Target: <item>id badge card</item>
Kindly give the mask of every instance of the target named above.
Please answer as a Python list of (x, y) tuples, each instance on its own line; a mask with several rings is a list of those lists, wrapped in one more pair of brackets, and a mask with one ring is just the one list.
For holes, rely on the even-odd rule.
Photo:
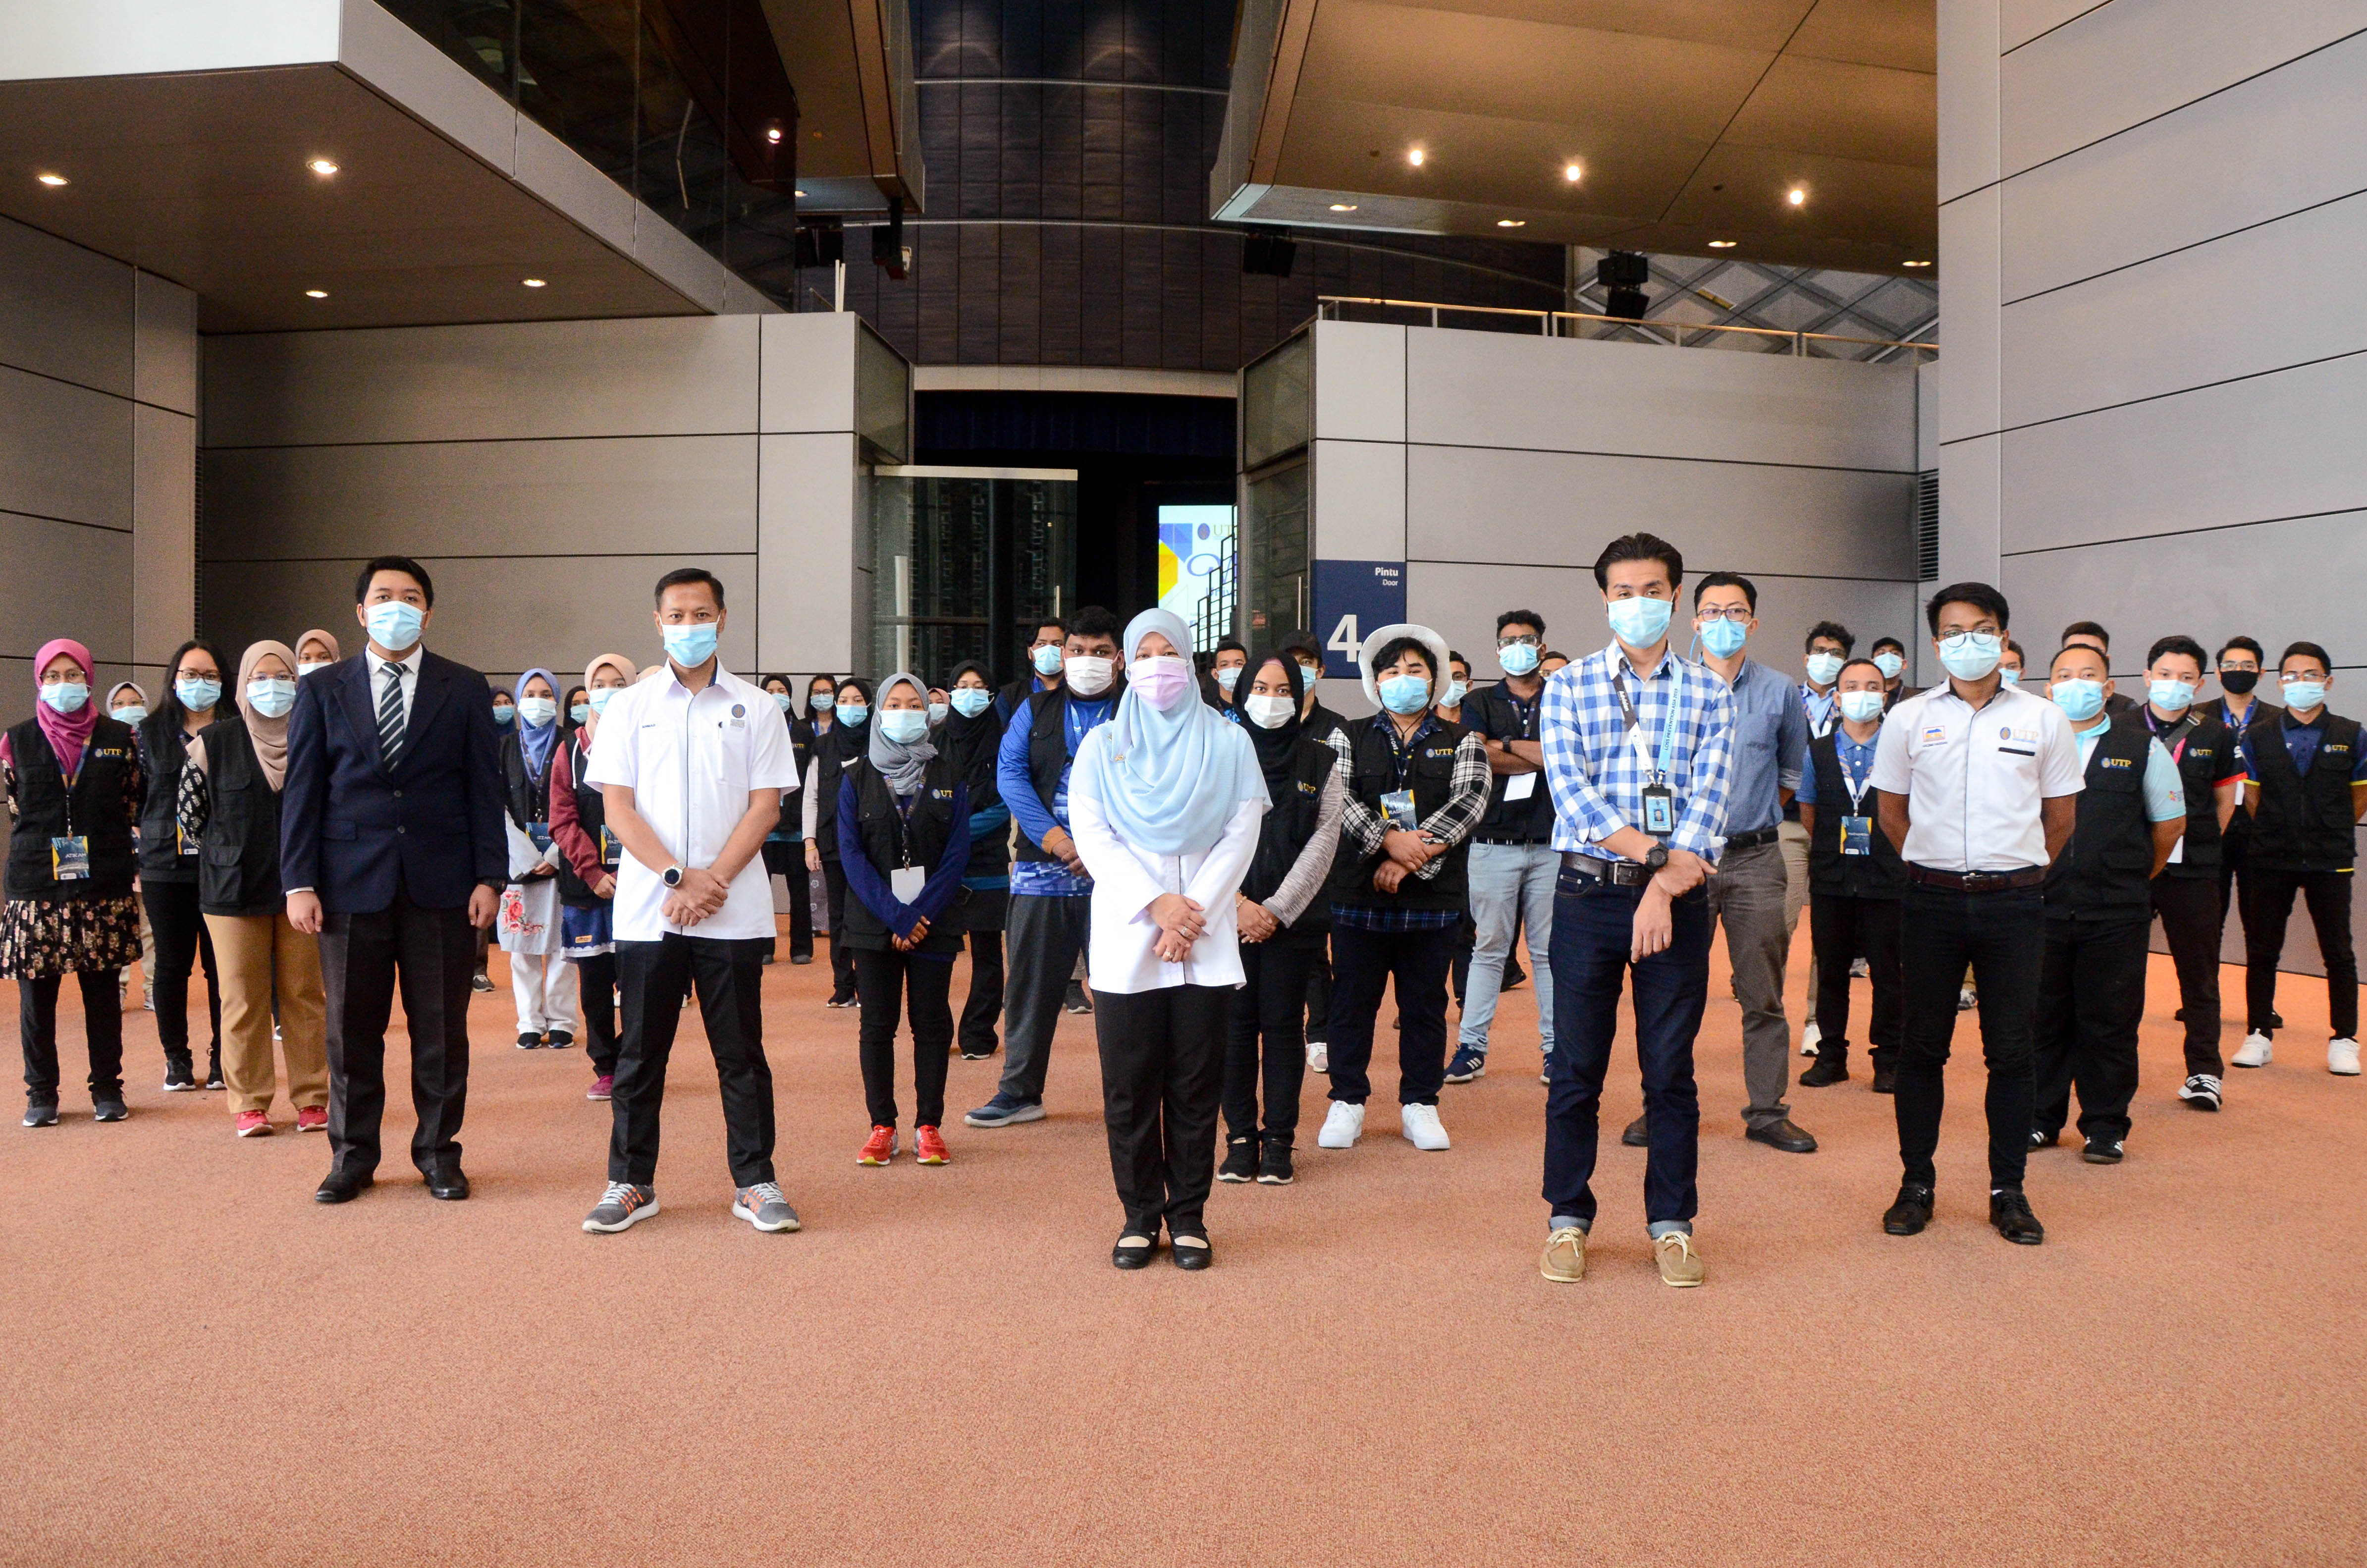
[(615, 869), (621, 865), (621, 844), (604, 825), (600, 831), (600, 862), (605, 868)]
[(52, 859), (53, 880), (60, 881), (87, 880), (89, 873), (89, 856), (87, 839), (83, 836), (55, 836), (51, 839)]
[(547, 851), (552, 841), (551, 830), (546, 823), (536, 823), (528, 825), (528, 836), (538, 851)]
[(1537, 780), (1542, 776), (1534, 772), (1507, 776), (1504, 799), (1507, 803), (1528, 800), (1534, 794)]
[(1380, 805), (1388, 828), (1411, 832), (1419, 830), (1419, 818), (1413, 792), (1410, 790), (1400, 789), (1386, 792), (1380, 798)]
[(194, 857), (199, 854), (201, 846), (191, 839), (189, 835), (176, 825), (176, 855), (183, 857)]
[(1872, 818), (1861, 815), (1847, 815), (1841, 818), (1840, 853), (1845, 856), (1866, 856), (1872, 854)]
[(1672, 790), (1661, 784), (1645, 787), (1641, 792), (1644, 831), (1648, 835), (1664, 837), (1673, 834), (1676, 824), (1675, 796)]
[(917, 900), (926, 884), (927, 873), (926, 869), (916, 867), (891, 869), (889, 879), (891, 893), (898, 902), (909, 906)]

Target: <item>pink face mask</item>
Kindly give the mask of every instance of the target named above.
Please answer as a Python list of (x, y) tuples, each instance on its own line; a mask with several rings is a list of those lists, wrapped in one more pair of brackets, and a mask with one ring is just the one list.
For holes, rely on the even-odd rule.
[(1127, 676), (1129, 687), (1141, 694), (1146, 701), (1161, 711), (1171, 710), (1185, 694), (1191, 684), (1190, 665), (1182, 658), (1171, 656), (1152, 656), (1128, 665)]

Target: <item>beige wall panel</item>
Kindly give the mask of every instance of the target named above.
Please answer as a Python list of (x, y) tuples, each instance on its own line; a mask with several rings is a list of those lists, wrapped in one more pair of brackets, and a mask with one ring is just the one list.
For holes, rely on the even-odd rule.
[(760, 428), (767, 434), (849, 431), (855, 427), (855, 370), (857, 317), (852, 312), (807, 312), (765, 316), (761, 323)]
[(855, 439), (852, 433), (771, 434), (762, 437), (762, 469), (756, 517), (760, 570), (749, 625), (762, 628), (758, 643), (764, 669), (841, 672), (869, 661), (855, 642), (867, 618), (856, 600), (869, 592), (868, 573), (857, 573), (857, 539), (869, 531), (858, 526), (855, 510), (862, 488), (855, 472)]
[(129, 596), (124, 590), (131, 576), (131, 535), (0, 512), (0, 654), (28, 659), (51, 638), (66, 635), (85, 643), (97, 659), (125, 664), (131, 660), (131, 619)]
[(132, 403), (75, 385), (0, 366), (0, 509), (112, 528), (130, 529), (132, 522)]
[(196, 421), (190, 416), (143, 404), (134, 407), (133, 531), (129, 590), (132, 626), (132, 657), (158, 663), (170, 657), (173, 649), (194, 634), (197, 552), (196, 522)]
[(1318, 323), (1314, 334), (1314, 404), (1317, 419), (1313, 434), (1321, 437), (1400, 442), (1407, 437), (1407, 328), (1399, 325), (1339, 322)]

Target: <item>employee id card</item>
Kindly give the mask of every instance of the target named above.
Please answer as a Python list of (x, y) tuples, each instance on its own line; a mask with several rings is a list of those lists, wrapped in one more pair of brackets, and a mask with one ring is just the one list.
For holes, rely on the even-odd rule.
[(89, 856), (87, 837), (75, 835), (72, 836), (54, 836), (51, 839), (53, 880), (60, 881), (85, 880), (89, 877)]
[(1845, 856), (1866, 856), (1872, 854), (1872, 818), (1862, 815), (1845, 815), (1840, 820), (1840, 853)]
[(927, 869), (918, 867), (904, 867), (891, 869), (889, 875), (890, 893), (899, 903), (909, 905), (914, 903), (922, 893), (927, 880)]
[(1668, 786), (1656, 784), (1645, 787), (1640, 793), (1644, 831), (1652, 836), (1666, 837), (1673, 834), (1676, 824), (1675, 793)]
[(620, 866), (622, 847), (620, 843), (604, 824), (600, 830), (600, 863), (606, 868), (614, 869)]
[(1380, 798), (1380, 804), (1387, 828), (1415, 833), (1419, 829), (1419, 818), (1413, 792), (1406, 788), (1387, 791)]
[(1533, 795), (1540, 774), (1533, 772), (1507, 776), (1504, 799), (1507, 803), (1527, 800)]
[(551, 830), (547, 823), (535, 823), (528, 824), (527, 830), (529, 838), (538, 851), (547, 851), (552, 841)]

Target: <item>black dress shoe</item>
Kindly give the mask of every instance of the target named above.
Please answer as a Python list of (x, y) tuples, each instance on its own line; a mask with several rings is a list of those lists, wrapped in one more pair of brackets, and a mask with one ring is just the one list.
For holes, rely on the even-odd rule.
[(1816, 1062), (1800, 1074), (1798, 1082), (1803, 1087), (1820, 1087), (1848, 1081), (1850, 1075), (1845, 1054), (1829, 1050), (1821, 1050)]
[(1990, 1222), (2005, 1239), (2017, 1244), (2034, 1245), (2042, 1244), (2044, 1238), (2044, 1227), (2035, 1218), (2022, 1192), (2017, 1188), (1991, 1195), (1990, 1203)]
[(1896, 1095), (1896, 1070), (1888, 1068), (1876, 1068), (1874, 1073), (1871, 1087), (1874, 1093), (1881, 1095)]
[(2271, 1031), (2283, 1028), (2286, 1025), (2281, 1014), (2272, 1010), (2269, 1015), (2268, 1028)]
[(375, 1184), (372, 1173), (334, 1169), (323, 1180), (314, 1194), (314, 1201), (324, 1204), (340, 1204), (350, 1201), (362, 1191)]
[(1111, 1261), (1116, 1267), (1125, 1270), (1138, 1270), (1148, 1267), (1158, 1249), (1157, 1241), (1155, 1236), (1144, 1245), (1131, 1246), (1121, 1244), (1114, 1245)]
[(813, 956), (810, 952), (803, 954), (791, 953), (790, 960), (791, 964), (797, 966), (804, 966), (810, 965), (813, 961)]
[(1816, 1139), (1786, 1118), (1774, 1123), (1748, 1129), (1746, 1138), (1786, 1153), (1803, 1153), (1815, 1152), (1818, 1146)]
[[(1205, 1236), (1176, 1238), (1171, 1249), (1175, 1266), (1180, 1269), (1190, 1271), (1203, 1270), (1211, 1267), (1213, 1260), (1212, 1251)], [(1199, 1244), (1192, 1244), (1195, 1240)]]
[(1644, 1148), (1649, 1144), (1648, 1120), (1647, 1116), (1638, 1116), (1624, 1131), (1621, 1137), (1622, 1144), (1628, 1147)]
[(1924, 1230), (1933, 1215), (1934, 1192), (1931, 1187), (1909, 1183), (1902, 1185), (1896, 1199), (1883, 1216), (1883, 1227), (1886, 1233), (1899, 1236), (1915, 1235)]
[(446, 1164), (436, 1167), (425, 1174), (425, 1184), (431, 1196), (441, 1200), (462, 1200), (470, 1197), (471, 1188), (469, 1180), (458, 1164)]

